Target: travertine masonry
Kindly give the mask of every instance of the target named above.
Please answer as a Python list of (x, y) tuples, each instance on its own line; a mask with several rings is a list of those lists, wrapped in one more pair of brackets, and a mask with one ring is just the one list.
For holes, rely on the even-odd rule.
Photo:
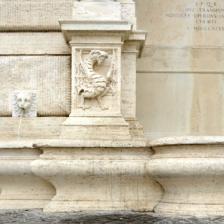
[[(39, 208), (47, 212), (108, 210), (113, 211), (121, 210), (152, 211), (163, 214), (204, 216), (223, 215), (223, 137), (213, 137), (224, 133), (223, 107), (224, 103), (223, 84), (224, 65), (223, 44), (223, 17), (224, 5), (222, 0), (181, 0), (136, 0), (136, 11), (134, 0), (109, 1), (44, 0), (40, 1), (28, 0), (0, 0), (0, 146), (0, 208), (21, 209)], [(28, 110), (30, 99), (26, 96), (18, 97), (25, 102), (12, 104), (13, 93), (35, 91), (35, 118), (12, 110), (14, 105)], [(206, 135), (202, 137), (173, 137), (157, 140), (146, 144), (145, 135), (150, 140), (166, 136), (180, 136), (184, 135)], [(150, 33), (147, 39), (145, 28)], [(141, 123), (146, 131), (144, 135)], [(136, 62), (136, 57), (143, 57)], [(137, 24), (135, 10), (138, 18)]]
[[(0, 53), (0, 62), (1, 78), (5, 81), (0, 93), (0, 115), (1, 133), (0, 144), (1, 154), (0, 159), (1, 181), (0, 206), (10, 209), (40, 208), (47, 212), (55, 212), (107, 210), (112, 211), (123, 210), (152, 211), (162, 195), (161, 186), (151, 179), (147, 172), (147, 162), (151, 155), (151, 150), (147, 148), (142, 127), (136, 117), (136, 58), (141, 56), (142, 51), (146, 37), (146, 32), (137, 30), (135, 12), (135, 5), (133, 1), (90, 1), (43, 2), (25, 1), (21, 3), (6, 4), (0, 9), (7, 13), (9, 9), (18, 12), (5, 19), (0, 29), (7, 32), (1, 34)], [(27, 111), (35, 103), (35, 118)], [(24, 93), (35, 92), (35, 102)], [(14, 99), (13, 104), (10, 96), (13, 92)], [(11, 165), (16, 163), (16, 169)], [(8, 31), (21, 31), (12, 33)], [(52, 9), (55, 15), (51, 15)]]

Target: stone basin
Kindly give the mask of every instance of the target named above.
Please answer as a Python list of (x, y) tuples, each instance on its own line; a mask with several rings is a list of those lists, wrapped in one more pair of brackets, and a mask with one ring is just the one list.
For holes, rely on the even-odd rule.
[(167, 215), (178, 215), (201, 216), (224, 216), (224, 150), (224, 137), (219, 137), (205, 136), (201, 137), (174, 137), (164, 138), (152, 141), (150, 143), (151, 148), (154, 152), (148, 164), (148, 170), (150, 175), (161, 184), (164, 190), (164, 194), (158, 205), (154, 208), (155, 212)]
[(42, 153), (40, 149), (34, 147), (32, 141), (24, 140), (25, 141), (9, 140), (0, 141), (0, 209), (30, 209), (43, 208), (49, 201), (55, 193), (54, 187), (39, 177), (33, 174), (31, 170), (31, 164), (34, 160), (38, 159), (41, 153)]
[(152, 211), (161, 196), (161, 191), (160, 186), (149, 177), (147, 173), (147, 163), (151, 155), (151, 151), (146, 145), (146, 141), (100, 141), (63, 140), (43, 139), (25, 140), (0, 140), (0, 210), (5, 209), (42, 209), (46, 212), (65, 212), (88, 211), (121, 211), (125, 210), (146, 211)]

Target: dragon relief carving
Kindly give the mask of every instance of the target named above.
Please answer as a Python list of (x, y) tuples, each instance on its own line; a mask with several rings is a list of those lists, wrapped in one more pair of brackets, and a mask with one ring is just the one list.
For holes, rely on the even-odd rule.
[(79, 64), (77, 65), (76, 86), (77, 94), (79, 98), (78, 108), (85, 110), (90, 108), (90, 106), (85, 105), (85, 99), (95, 99), (98, 103), (99, 107), (103, 110), (108, 110), (109, 108), (103, 105), (102, 100), (103, 97), (110, 94), (115, 95), (114, 87), (116, 83), (114, 79), (117, 71), (116, 68), (116, 53), (114, 49), (113, 52), (110, 67), (106, 75), (101, 74), (95, 70), (96, 68), (102, 66), (105, 62), (105, 60), (109, 58), (109, 54), (107, 52), (100, 50), (91, 50), (84, 60), (82, 57), (83, 53), (81, 49), (78, 53), (79, 55)]

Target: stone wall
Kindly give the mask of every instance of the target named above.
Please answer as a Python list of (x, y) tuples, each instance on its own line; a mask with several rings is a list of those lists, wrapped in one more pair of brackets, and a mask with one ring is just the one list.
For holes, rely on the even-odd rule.
[(169, 0), (165, 1), (161, 0), (139, 0), (137, 3), (137, 15), (140, 28), (145, 29), (149, 32), (147, 44), (142, 58), (138, 63), (137, 109), (139, 119), (144, 126), (146, 133), (149, 138), (154, 138), (163, 136), (186, 135), (222, 135), (224, 132), (224, 120), (222, 115), (224, 98), (223, 91), (224, 84), (223, 80), (224, 68), (223, 60), (224, 56), (223, 43), (224, 2), (220, 0), (213, 0), (209, 1), (201, 0), (196, 1), (190, 0)]
[[(137, 0), (137, 13), (139, 29), (148, 30), (148, 38), (142, 58), (138, 60), (137, 111), (138, 118), (144, 126), (146, 135), (151, 139), (164, 136), (179, 135), (220, 135), (224, 133), (223, 127), (224, 119), (222, 115), (224, 96), (222, 92), (224, 67), (222, 60), (224, 56), (223, 47), (222, 9), (224, 4), (221, 0), (210, 1), (210, 5), (204, 6), (206, 1), (202, 0), (198, 1), (189, 0), (177, 1), (169, 0), (165, 2), (161, 0)], [(65, 116), (69, 115), (70, 93), (70, 52), (60, 31), (58, 20), (70, 17), (72, 0), (46, 0), (40, 1), (30, 0), (16, 1), (0, 0), (0, 70), (1, 74), (0, 79), (4, 84), (0, 91), (0, 116), (11, 116), (9, 98), (11, 92), (16, 89), (23, 89), (28, 86), (23, 82), (33, 76), (28, 88), (37, 90), (41, 93), (38, 99), (38, 116)], [(204, 25), (204, 20), (193, 18), (192, 11), (198, 13), (199, 9), (211, 7), (219, 9), (216, 20), (211, 20), (211, 25)], [(48, 80), (49, 85), (45, 86)], [(207, 13), (207, 17), (211, 16)]]

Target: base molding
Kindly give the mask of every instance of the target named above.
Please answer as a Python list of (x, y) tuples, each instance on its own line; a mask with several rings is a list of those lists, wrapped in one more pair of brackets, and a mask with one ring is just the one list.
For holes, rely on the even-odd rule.
[(27, 209), (42, 208), (45, 212), (114, 211), (153, 211), (164, 216), (186, 216), (203, 217), (224, 216), (224, 139), (216, 138), (208, 141), (197, 139), (193, 142), (185, 138), (183, 142), (170, 141), (170, 143), (164, 140), (151, 143), (151, 148), (142, 140), (111, 141), (93, 140), (69, 140), (51, 139), (27, 141), (0, 141), (0, 210), (7, 209)]
[(55, 193), (53, 186), (41, 178), (32, 173), (31, 168), (31, 163), (39, 158), (40, 153), (41, 153), (39, 149), (33, 149), (30, 143), (26, 149), (25, 144), (19, 144), (14, 144), (17, 148), (12, 148), (13, 144), (8, 143), (8, 148), (0, 148), (0, 209), (32, 209), (43, 208), (51, 199)]
[(129, 126), (127, 122), (123, 118), (119, 116), (109, 117), (80, 117), (70, 116), (63, 124), (61, 130), (61, 136), (60, 134), (61, 139), (70, 139), (93, 140), (95, 139), (100, 140), (126, 140), (131, 139), (131, 136), (129, 130)]
[(151, 142), (151, 146), (155, 153), (154, 154), (148, 164), (149, 175), (155, 180), (160, 183), (164, 190), (163, 197), (153, 211), (163, 215), (182, 216), (195, 216), (200, 217), (224, 215), (224, 192), (223, 188), (224, 182), (224, 137), (220, 142), (220, 138), (214, 137), (180, 137), (174, 138), (165, 138)]
[(213, 217), (224, 216), (224, 204), (208, 204), (204, 203), (200, 204), (200, 203), (195, 204), (189, 203), (182, 204), (178, 203), (168, 203), (160, 202), (158, 206), (155, 207), (155, 212), (163, 216), (168, 216), (179, 217), (183, 216), (202, 217)]
[(94, 148), (88, 149), (76, 148), (72, 150), (68, 148), (60, 149), (43, 149), (44, 152), (39, 160), (32, 162), (32, 169), (33, 173), (51, 183), (56, 188), (56, 194), (48, 204), (44, 208), (44, 212), (58, 212), (97, 211), (116, 211), (125, 210), (148, 211), (152, 211), (161, 196), (161, 191), (160, 186), (150, 179), (147, 173), (146, 164), (151, 153), (149, 149), (145, 148), (127, 148)]
[(113, 201), (114, 202), (108, 201), (88, 201), (90, 200), (82, 201), (76, 201), (74, 204), (74, 201), (63, 201), (54, 199), (54, 200), (44, 207), (44, 212), (47, 213), (68, 212), (82, 212), (84, 211), (89, 212), (87, 211), (92, 212), (97, 211), (106, 212), (111, 211), (109, 212), (118, 211), (135, 211), (139, 212), (152, 211), (153, 209), (152, 205), (156, 202), (155, 201), (151, 201), (145, 200), (146, 201), (141, 201), (141, 206), (138, 200), (128, 201), (129, 202)]

